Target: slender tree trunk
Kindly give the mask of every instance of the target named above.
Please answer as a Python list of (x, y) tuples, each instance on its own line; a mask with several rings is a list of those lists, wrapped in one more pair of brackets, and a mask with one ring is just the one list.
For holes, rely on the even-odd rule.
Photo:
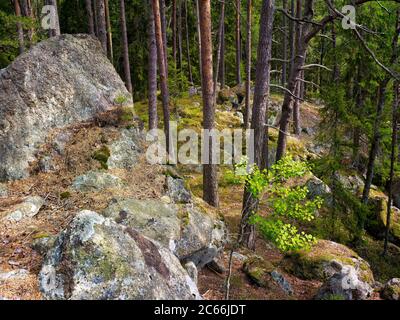
[[(25, 49), (24, 42), (24, 35), (22, 26), (21, 22), (17, 22), (16, 25), (17, 25), (17, 29), (19, 46), (19, 54), (21, 54), (23, 53)], [(21, 10), (19, 2), (19, 0), (14, 0), (14, 4), (15, 14), (19, 19), (21, 16)]]
[(241, 84), (241, 0), (236, 0), (236, 80), (237, 84)]
[[(251, 128), (254, 130), (254, 151), (255, 163), (262, 171), (267, 162), (265, 159), (268, 155), (265, 151), (268, 139), (268, 130), (265, 129), (266, 117), (268, 110), (269, 91), (270, 79), (270, 67), (272, 47), (272, 37), (274, 13), (274, 0), (263, 0), (260, 22), (260, 28), (255, 81), (255, 87), (253, 108)], [(239, 242), (243, 245), (253, 250), (255, 249), (255, 242), (256, 238), (254, 225), (249, 223), (249, 219), (258, 208), (258, 200), (253, 197), (246, 184), (243, 199), (243, 204), (241, 225)]]
[(383, 255), (386, 255), (388, 247), (389, 235), (391, 223), (391, 216), (393, 196), (394, 165), (395, 167), (396, 157), (397, 139), (398, 131), (397, 133), (399, 115), (400, 97), (400, 82), (396, 81), (393, 86), (394, 88), (394, 98), (392, 112), (392, 132), (391, 151), (390, 172), (389, 176), (388, 197), (387, 211), (386, 224), (385, 235), (384, 248)]
[[(289, 25), (289, 33), (290, 53), (290, 72), (293, 68), (295, 55), (295, 22), (292, 20), (290, 20)], [(290, 12), (291, 16), (295, 17), (295, 0), (291, 0), (290, 5)]]
[(112, 35), (112, 31), (110, 18), (109, 5), (109, 0), (104, 0), (105, 4), (105, 12), (107, 31), (107, 48), (109, 60), (110, 60), (112, 64), (114, 63), (113, 50)]
[(173, 52), (173, 61), (175, 66), (177, 66), (177, 8), (176, 1), (178, 0), (172, 0), (172, 32)]
[(125, 6), (125, 0), (120, 0), (120, 21), (122, 36), (121, 34), (122, 39), (123, 55), (123, 62), (125, 81), (126, 86), (128, 91), (131, 93), (133, 92), (132, 87), (130, 68), (129, 55), (129, 51), (127, 33), (126, 23)]
[[(282, 25), (283, 31), (283, 43), (282, 41), (283, 47), (282, 49), (283, 51), (282, 74), (281, 77), (281, 85), (284, 87), (286, 85), (287, 73), (287, 53), (288, 49), (287, 32), (287, 19), (285, 15), (283, 15), (283, 27)], [(287, 12), (288, 6), (287, 0), (283, 0), (283, 10)]]
[(164, 122), (164, 130), (166, 138), (166, 149), (168, 154), (171, 151), (169, 146), (170, 138), (169, 140), (170, 130), (169, 122), (170, 120), (169, 101), (169, 97), (168, 78), (166, 69), (167, 69), (164, 49), (162, 27), (161, 23), (160, 6), (158, 0), (152, 0), (153, 8), (155, 31), (156, 42), (157, 50), (157, 57), (159, 74), (161, 91)]
[(203, 78), (202, 71), (202, 58), (201, 51), (202, 53), (201, 36), (200, 19), (200, 15), (199, 0), (195, 0), (196, 2), (197, 21), (197, 27), (199, 51), (199, 67), (201, 80), (201, 82)]
[[(294, 99), (293, 114), (294, 132), (296, 135), (300, 135), (301, 131), (300, 120), (300, 103), (299, 99)], [(301, 40), (302, 27), (300, 23), (296, 23), (296, 47), (298, 47)], [(302, 16), (302, 1), (300, 0), (296, 0), (296, 18), (301, 20)], [(297, 82), (295, 94), (295, 95), (299, 97), (301, 96), (301, 83), (298, 79)], [(301, 79), (301, 75), (300, 73), (300, 77)]]
[(94, 21), (93, 14), (92, 5), (92, 1), (90, 0), (86, 0), (85, 2), (86, 6), (86, 10), (88, 18), (88, 30), (91, 35), (95, 35)]
[(155, 30), (153, 8), (152, 1), (150, 0), (149, 22), (148, 29), (148, 48), (149, 52), (148, 69), (148, 92), (149, 124), (149, 130), (156, 129), (158, 126), (157, 103), (157, 50), (155, 34)]
[(217, 59), (216, 60), (216, 65), (214, 77), (214, 105), (216, 104), (217, 96), (217, 87), (219, 71), (221, 54), (222, 41), (223, 33), (223, 29), (225, 17), (225, 0), (221, 0), (221, 10), (219, 27), (218, 32), (218, 45), (216, 55)]
[[(202, 75), (203, 116), (203, 129), (210, 130), (214, 128), (215, 112), (213, 101), (214, 94), (213, 85), (213, 61), (212, 38), (211, 11), (210, 0), (201, 0), (199, 3), (199, 10), (201, 42)], [(211, 137), (207, 137), (209, 143), (209, 147), (206, 154), (208, 164), (203, 164), (203, 199), (212, 206), (217, 207), (219, 204), (218, 194), (217, 165), (212, 163), (212, 156), (215, 146), (212, 141)]]
[(178, 55), (179, 69), (182, 70), (183, 59), (182, 40), (182, 0), (178, 0), (178, 43)]
[(188, 68), (189, 80), (192, 86), (193, 86), (193, 79), (191, 62), (190, 49), (189, 29), (188, 22), (188, 0), (185, 0), (185, 24), (186, 40), (187, 58), (188, 64)]
[[(221, 89), (225, 87), (226, 80), (224, 79), (226, 78), (225, 73), (226, 68), (225, 63), (225, 22), (224, 24), (222, 30), (222, 38), (221, 49), (220, 60), (220, 64), (219, 81), (221, 85)], [(224, 20), (225, 21), (225, 17)]]
[[(33, 13), (31, 2), (30, 0), (23, 0), (21, 1), (20, 2), (21, 12), (23, 16), (30, 18), (35, 21), (35, 17)], [(30, 27), (27, 32), (28, 39), (29, 41), (29, 45), (32, 46), (33, 44), (34, 27)]]
[(166, 11), (166, 7), (165, 0), (159, 0), (160, 15), (161, 21), (161, 26), (163, 43), (164, 55), (164, 60), (166, 72), (167, 77), (168, 75), (168, 63), (167, 59), (168, 55), (167, 46), (167, 28)]
[(93, 0), (93, 6), (94, 20), (95, 34), (97, 38), (99, 35), (99, 28), (98, 17), (97, 2), (102, 0)]
[(105, 54), (107, 55), (107, 32), (105, 10), (105, 5), (104, 0), (97, 0), (97, 6), (98, 26), (98, 37), (100, 41)]
[(55, 7), (55, 18), (54, 16), (55, 22), (55, 29), (49, 29), (49, 37), (52, 37), (57, 36), (61, 34), (60, 32), (59, 17), (58, 12), (57, 1), (55, 0), (46, 0), (46, 4), (49, 5), (51, 5)]
[(246, 128), (248, 128), (250, 124), (250, 120), (251, 108), (250, 104), (251, 88), (251, 82), (252, 48), (252, 30), (251, 32), (252, 24), (252, 0), (247, 0), (247, 29), (246, 50), (246, 54), (247, 58), (246, 65), (246, 86), (245, 103), (244, 126)]

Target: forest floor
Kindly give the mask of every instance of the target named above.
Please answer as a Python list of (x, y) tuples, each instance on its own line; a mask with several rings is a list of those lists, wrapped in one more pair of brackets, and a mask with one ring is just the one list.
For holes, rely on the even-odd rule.
[[(41, 295), (38, 288), (37, 276), (43, 259), (31, 246), (33, 241), (49, 234), (54, 235), (64, 229), (80, 209), (103, 210), (107, 204), (119, 191), (111, 190), (83, 197), (81, 193), (69, 192), (69, 187), (74, 177), (89, 170), (99, 168), (100, 164), (91, 157), (93, 151), (99, 148), (105, 141), (113, 138), (115, 131), (112, 127), (100, 128), (92, 125), (84, 124), (72, 128), (74, 135), (67, 147), (68, 161), (60, 161), (60, 170), (55, 173), (38, 173), (30, 178), (8, 184), (10, 196), (6, 198), (0, 198), (0, 217), (5, 210), (28, 195), (39, 195), (47, 201), (37, 217), (20, 224), (0, 223), (0, 271), (6, 272), (18, 269), (25, 269), (29, 271), (29, 277), (24, 277), (24, 281), (0, 279), (0, 296), (9, 299), (40, 299)], [(267, 288), (260, 288), (250, 280), (243, 270), (243, 262), (240, 258), (240, 253), (244, 256), (254, 254), (242, 249), (237, 249), (238, 254), (233, 260), (231, 282), (230, 299), (258, 299), (262, 300), (283, 299), (304, 300), (311, 299), (323, 283), (313, 280), (301, 280), (285, 270), (284, 255), (262, 238), (258, 236), (256, 254), (265, 260), (271, 262), (293, 288), (293, 294), (289, 295), (271, 280)], [(243, 184), (232, 180), (229, 173), (232, 168), (221, 166), (219, 175), (220, 213), (227, 225), (229, 234), (234, 237), (237, 233), (241, 215)], [(141, 199), (162, 197), (163, 185), (157, 167), (148, 164), (143, 158), (136, 167), (128, 173), (111, 170), (114, 175), (124, 175), (128, 180), (130, 187), (129, 194)], [(370, 263), (376, 277), (380, 281), (386, 281), (390, 278), (400, 275), (400, 251), (391, 252), (384, 262), (380, 257), (381, 242), (372, 239), (360, 248), (352, 248)], [(200, 96), (175, 99), (175, 110), (171, 113), (179, 120), (178, 128), (193, 128), (197, 130), (201, 128), (202, 113)], [(199, 274), (199, 290), (205, 299), (224, 299), (226, 274), (220, 274), (208, 268), (203, 268)], [(202, 197), (202, 175), (198, 166), (177, 167), (185, 179), (188, 187), (195, 196)], [(240, 121), (235, 110), (228, 110), (222, 106), (217, 106), (216, 119), (218, 128), (240, 128)], [(304, 127), (316, 129), (320, 121), (320, 106), (305, 102), (302, 106), (302, 119)], [(305, 151), (304, 145), (316, 143), (314, 135), (302, 134), (300, 138), (290, 142), (289, 147), (299, 154)], [(146, 101), (135, 103), (135, 112), (146, 123), (147, 118)], [(228, 269), (230, 250), (228, 246), (221, 255), (219, 263)], [(282, 96), (273, 96), (273, 103), (280, 105)], [(69, 197), (64, 197), (67, 191)]]

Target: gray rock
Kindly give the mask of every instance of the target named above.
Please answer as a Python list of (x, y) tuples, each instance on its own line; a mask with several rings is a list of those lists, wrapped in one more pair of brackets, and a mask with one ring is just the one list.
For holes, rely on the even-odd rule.
[(373, 290), (369, 284), (360, 280), (359, 275), (355, 268), (351, 266), (347, 265), (343, 265), (340, 271), (336, 273), (330, 278), (327, 281), (320, 289), (316, 295), (316, 299), (322, 300), (329, 299), (335, 299), (340, 298), (346, 300), (365, 300), (371, 297)]
[(103, 213), (104, 216), (109, 217), (122, 224), (136, 229), (148, 237), (161, 243), (171, 250), (176, 256), (184, 262), (190, 261), (194, 262), (197, 267), (201, 268), (213, 259), (223, 247), (226, 237), (226, 229), (224, 223), (218, 219), (214, 219), (209, 215), (193, 207), (193, 205), (180, 206), (156, 200), (118, 199), (109, 205), (109, 206)]
[(196, 265), (191, 261), (188, 261), (184, 266), (185, 270), (186, 270), (190, 277), (197, 286), (198, 280), (198, 270)]
[(280, 272), (276, 270), (275, 270), (270, 273), (273, 280), (289, 295), (291, 295), (295, 292), (290, 284)]
[(0, 197), (7, 197), (8, 195), (8, 187), (7, 189), (6, 185), (0, 183)]
[(178, 259), (167, 249), (158, 243), (145, 237), (135, 230), (121, 225), (90, 211), (82, 211), (76, 216), (67, 229), (60, 234), (54, 246), (47, 254), (39, 276), (40, 289), (45, 299), (98, 300), (120, 300), (199, 299), (200, 295), (195, 284), (181, 265)]
[(183, 179), (175, 178), (168, 176), (166, 180), (167, 186), (167, 193), (170, 198), (176, 203), (190, 203), (191, 201), (191, 195), (187, 189), (185, 188), (184, 181)]
[(14, 206), (8, 211), (6, 211), (5, 219), (12, 222), (18, 222), (25, 219), (34, 217), (38, 213), (45, 202), (45, 200), (39, 196), (29, 196), (22, 202)]
[(382, 296), (384, 299), (391, 300), (400, 300), (400, 278), (394, 278), (390, 280), (385, 284), (385, 285), (382, 292)]
[(214, 258), (212, 261), (207, 264), (207, 267), (216, 272), (220, 274), (222, 274), (226, 272), (226, 270), (221, 261), (218, 260), (220, 259)]
[(132, 128), (128, 129), (122, 129), (120, 138), (115, 141), (109, 146), (110, 154), (107, 163), (108, 168), (113, 169), (111, 168), (130, 169), (137, 163), (137, 159), (139, 155), (142, 151), (141, 145), (141, 141), (142, 137), (140, 133), (137, 128)]
[(26, 278), (29, 274), (29, 272), (25, 269), (16, 269), (18, 270), (14, 270), (5, 272), (0, 272), (0, 281), (9, 281)]
[(240, 124), (241, 125), (245, 124), (244, 123), (244, 117), (242, 112), (238, 111), (237, 110), (234, 114), (235, 116), (239, 118)]
[(233, 252), (232, 256), (233, 258), (243, 262), (249, 257), (247, 257), (244, 255), (237, 252)]
[(41, 255), (45, 255), (54, 245), (56, 240), (56, 237), (54, 236), (46, 236), (40, 238), (34, 239), (31, 245), (32, 249), (33, 249)]
[(323, 181), (318, 178), (314, 176), (308, 180), (305, 185), (308, 189), (308, 196), (312, 199), (313, 199), (318, 196), (321, 197), (326, 197), (326, 196), (331, 194), (331, 190)]
[(105, 172), (99, 171), (90, 171), (74, 179), (72, 186), (75, 190), (83, 192), (97, 191), (110, 188), (118, 188), (124, 186), (124, 181), (120, 178)]
[(364, 183), (363, 179), (356, 175), (344, 175), (340, 173), (336, 173), (335, 175), (337, 179), (341, 184), (343, 187), (354, 192), (356, 192), (364, 187)]
[(128, 97), (127, 104), (132, 105), (131, 95), (127, 91), (123, 82), (102, 50), (99, 41), (88, 35), (72, 35), (64, 34), (41, 42), (24, 54), (17, 57), (11, 65), (1, 72), (0, 79), (0, 181), (14, 180), (27, 177), (29, 173), (29, 163), (35, 161), (35, 155), (38, 150), (51, 130), (93, 118), (100, 113), (111, 109), (114, 105), (115, 97), (122, 95)]

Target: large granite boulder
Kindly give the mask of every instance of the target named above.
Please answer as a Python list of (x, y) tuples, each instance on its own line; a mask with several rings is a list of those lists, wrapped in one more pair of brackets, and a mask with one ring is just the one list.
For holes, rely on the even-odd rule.
[(123, 226), (94, 212), (88, 211), (83, 211), (78, 214), (67, 228), (58, 237), (54, 245), (47, 254), (39, 276), (41, 292), (46, 299), (112, 300), (185, 299), (193, 299), (200, 298), (197, 287), (182, 266), (177, 258), (166, 248), (155, 241), (144, 236), (134, 229)]
[(55, 128), (62, 128), (68, 125), (94, 118), (98, 114), (112, 109), (116, 98), (122, 96), (128, 97), (123, 102), (132, 106), (132, 99), (123, 82), (108, 59), (104, 54), (99, 43), (94, 37), (87, 35), (69, 35), (65, 34), (39, 43), (30, 50), (20, 56), (9, 66), (0, 72), (0, 181), (20, 179), (29, 176), (29, 164), (36, 161), (35, 154), (51, 130)]
[(213, 260), (222, 249), (226, 239), (226, 231), (224, 223), (217, 218), (191, 204), (182, 205), (174, 204), (168, 204), (159, 200), (148, 200), (126, 199), (123, 198), (119, 199), (115, 199), (103, 213), (104, 216), (111, 218), (115, 221), (126, 226), (134, 228), (142, 233), (146, 236), (159, 242), (168, 248), (183, 262), (192, 261), (200, 268)]

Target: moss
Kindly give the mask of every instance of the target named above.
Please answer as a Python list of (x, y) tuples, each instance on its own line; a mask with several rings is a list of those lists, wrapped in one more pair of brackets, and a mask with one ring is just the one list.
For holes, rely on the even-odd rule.
[(111, 154), (109, 149), (107, 146), (103, 146), (98, 150), (97, 150), (92, 154), (92, 158), (98, 161), (103, 169), (107, 170), (108, 168), (107, 162)]
[(269, 261), (265, 261), (262, 257), (257, 256), (253, 256), (248, 258), (245, 262), (243, 266), (243, 270), (250, 279), (260, 287), (266, 287), (267, 285), (268, 276), (275, 268), (273, 264)]
[(60, 199), (62, 200), (67, 199), (71, 197), (71, 193), (67, 191), (60, 193)]
[(190, 221), (190, 214), (188, 210), (184, 207), (180, 207), (178, 211), (178, 215), (177, 215), (181, 222), (181, 226), (182, 228), (186, 228), (189, 225)]

